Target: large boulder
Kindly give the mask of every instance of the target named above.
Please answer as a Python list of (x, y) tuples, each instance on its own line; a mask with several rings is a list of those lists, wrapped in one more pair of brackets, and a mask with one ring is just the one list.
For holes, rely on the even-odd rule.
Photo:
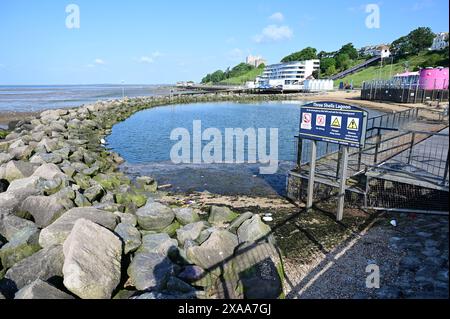
[(1, 247), (0, 252), (0, 257), (2, 264), (5, 268), (11, 268), (14, 264), (31, 255), (40, 249), (38, 241), (39, 235), (39, 230), (34, 226), (30, 227), (26, 227), (17, 232), (11, 239), (8, 243)]
[(62, 278), (62, 271), (64, 258), (62, 246), (58, 245), (42, 249), (30, 256), (21, 260), (9, 269), (5, 274), (5, 278), (13, 282), (17, 289), (20, 289), (38, 279), (46, 281), (58, 277)]
[(274, 299), (283, 297), (283, 284), (284, 272), (281, 258), (279, 253), (273, 244), (269, 242), (263, 242), (259, 243), (247, 243), (240, 246), (236, 251), (234, 259), (234, 263), (235, 271), (242, 282), (245, 298), (250, 299)]
[(85, 190), (83, 194), (85, 198), (91, 202), (91, 203), (95, 201), (99, 201), (104, 194), (105, 192), (102, 186), (98, 184), (93, 186), (92, 186)]
[(239, 216), (227, 207), (211, 206), (210, 211), (208, 222), (212, 224), (219, 225), (232, 222), (232, 221)]
[(64, 259), (63, 271), (65, 287), (75, 294), (79, 297), (85, 299), (110, 299), (113, 291), (118, 285), (120, 281), (121, 273), (122, 244), (119, 238), (107, 229), (91, 221), (82, 218), (76, 221), (70, 234), (67, 238), (63, 245)]
[(8, 153), (1, 153), (0, 151), (0, 165), (8, 162), (14, 157)]
[(45, 163), (47, 164), (43, 164), (34, 171), (33, 176), (37, 176), (48, 180), (52, 180), (56, 178), (56, 177), (67, 178), (68, 176), (64, 174), (58, 166), (54, 164), (50, 163)]
[(17, 179), (21, 179), (32, 175), (35, 169), (34, 165), (28, 162), (22, 161), (10, 161), (6, 164), (5, 171), (5, 179), (9, 181), (10, 182)]
[(181, 246), (183, 246), (186, 240), (196, 241), (195, 240), (199, 237), (201, 233), (207, 226), (205, 222), (201, 221), (199, 222), (198, 222), (186, 225), (176, 231), (177, 235), (178, 242), (179, 242)]
[(225, 230), (219, 230), (212, 233), (206, 241), (202, 245), (190, 247), (187, 250), (187, 257), (192, 263), (201, 267), (204, 269), (208, 269), (217, 267), (227, 259), (233, 256), (234, 251), (238, 244), (238, 240), (236, 236)]
[(71, 231), (76, 221), (81, 218), (86, 219), (112, 230), (116, 227), (118, 218), (112, 213), (88, 207), (82, 208), (73, 208), (66, 212), (53, 223), (42, 230), (39, 238), (39, 242), (42, 247), (47, 247), (63, 243)]
[(247, 242), (252, 242), (262, 238), (268, 235), (271, 231), (270, 227), (264, 223), (261, 219), (259, 215), (255, 215), (251, 218), (242, 223), (242, 225), (238, 228), (237, 232), (240, 243)]
[(54, 299), (58, 300), (67, 299), (74, 299), (74, 297), (70, 295), (39, 279), (24, 287), (17, 292), (14, 299), (36, 299), (40, 300), (47, 299), (54, 300)]
[(0, 217), (0, 235), (7, 239), (8, 241), (12, 240), (12, 239), (17, 232), (24, 228), (29, 227), (33, 227), (34, 223), (30, 221), (11, 214), (1, 214)]
[(199, 221), (200, 219), (199, 215), (196, 210), (192, 208), (186, 207), (187, 208), (182, 208), (174, 209), (175, 214), (177, 219), (181, 225), (186, 225), (194, 223)]
[(30, 196), (23, 201), (19, 211), (28, 213), (32, 215), (37, 225), (42, 228), (49, 225), (63, 214), (67, 210), (66, 207), (58, 197), (54, 195), (50, 196)]
[(174, 265), (167, 257), (156, 253), (137, 253), (133, 259), (129, 267), (127, 272), (130, 278), (131, 284), (139, 290), (155, 289), (158, 290), (165, 286), (169, 278), (174, 272)]
[(144, 230), (155, 231), (159, 231), (165, 228), (171, 224), (175, 217), (173, 210), (169, 207), (157, 202), (148, 202), (145, 206), (138, 209), (136, 213), (137, 218), (139, 226)]
[(163, 256), (167, 256), (172, 254), (177, 251), (178, 244), (176, 239), (171, 239), (169, 235), (165, 233), (161, 233), (157, 234), (151, 234), (145, 235), (142, 239), (142, 245), (138, 248), (138, 253), (155, 253), (159, 254)]
[(141, 234), (137, 228), (136, 228), (132, 225), (125, 223), (122, 223), (118, 224), (114, 231), (121, 239), (124, 245), (124, 253), (127, 254), (134, 251), (141, 246)]
[(245, 212), (235, 219), (232, 222), (226, 229), (235, 234), (237, 233), (237, 229), (246, 221), (254, 216), (254, 214), (250, 212)]

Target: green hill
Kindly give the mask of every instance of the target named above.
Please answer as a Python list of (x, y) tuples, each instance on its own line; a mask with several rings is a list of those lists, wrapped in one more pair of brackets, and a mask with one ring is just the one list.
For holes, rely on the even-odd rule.
[(448, 50), (434, 52), (424, 51), (416, 55), (411, 55), (398, 59), (394, 59), (393, 64), (391, 59), (384, 59), (382, 68), (379, 62), (378, 65), (371, 66), (353, 74), (349, 75), (344, 78), (335, 81), (335, 86), (338, 86), (340, 82), (349, 83), (353, 82), (353, 87), (361, 87), (363, 82), (378, 79), (386, 80), (398, 73), (402, 73), (406, 70), (415, 71), (422, 67), (449, 66), (448, 55)]
[(244, 84), (248, 81), (254, 81), (258, 76), (262, 75), (262, 74), (264, 70), (263, 68), (255, 68), (241, 75), (229, 78), (218, 83), (221, 83), (219, 84), (235, 85), (239, 85)]

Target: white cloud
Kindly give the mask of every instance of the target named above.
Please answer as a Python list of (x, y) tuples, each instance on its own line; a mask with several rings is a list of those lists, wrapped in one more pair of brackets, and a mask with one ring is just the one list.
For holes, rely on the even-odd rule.
[(275, 12), (277, 13), (273, 13), (269, 18), (271, 20), (275, 21), (280, 22), (284, 21), (284, 15), (280, 12)]
[(434, 4), (433, 0), (419, 0), (413, 4), (412, 9), (414, 11), (418, 11), (429, 8), (434, 6)]
[(156, 51), (152, 53), (152, 57), (155, 58), (157, 58), (163, 56), (163, 54), (161, 52), (157, 51)]
[(138, 61), (138, 62), (148, 64), (150, 64), (154, 62), (154, 59), (151, 57), (147, 56), (143, 56), (139, 58)]
[(158, 51), (155, 51), (150, 54), (151, 55), (143, 56), (139, 57), (141, 58), (135, 58), (133, 59), (139, 63), (150, 64), (151, 64), (155, 62), (155, 60), (163, 55), (162, 53)]
[(262, 32), (254, 37), (254, 41), (257, 43), (267, 42), (271, 42), (287, 40), (291, 39), (293, 37), (293, 33), (292, 29), (288, 26), (284, 25), (283, 26), (273, 25), (269, 25), (262, 30)]
[(106, 64), (105, 61), (99, 58), (95, 59), (94, 63), (97, 65), (104, 65)]

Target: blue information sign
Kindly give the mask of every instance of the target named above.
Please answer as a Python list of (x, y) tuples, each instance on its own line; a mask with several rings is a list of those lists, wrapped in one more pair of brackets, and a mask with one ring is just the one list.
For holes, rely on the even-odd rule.
[(363, 147), (365, 142), (366, 129), (367, 125), (367, 112), (361, 108), (351, 105), (334, 102), (316, 102), (301, 106), (301, 119), (299, 137), (302, 138), (334, 143), (352, 147)]

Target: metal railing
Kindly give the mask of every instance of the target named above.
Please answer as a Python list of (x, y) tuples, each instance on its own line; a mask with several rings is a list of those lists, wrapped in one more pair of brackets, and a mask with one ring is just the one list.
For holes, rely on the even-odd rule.
[[(394, 113), (389, 113), (374, 117), (368, 119), (366, 136), (366, 140), (370, 145), (370, 141), (377, 136), (380, 136), (392, 129), (399, 129), (403, 127), (407, 124), (417, 120), (419, 113), (419, 109), (416, 108)], [(309, 141), (298, 141), (296, 146), (297, 154), (297, 165), (304, 165), (309, 163), (311, 149), (311, 145)], [(318, 142), (317, 147), (317, 160), (333, 154), (339, 151), (339, 147), (336, 143), (322, 142)], [(297, 140), (298, 136), (296, 136)]]

